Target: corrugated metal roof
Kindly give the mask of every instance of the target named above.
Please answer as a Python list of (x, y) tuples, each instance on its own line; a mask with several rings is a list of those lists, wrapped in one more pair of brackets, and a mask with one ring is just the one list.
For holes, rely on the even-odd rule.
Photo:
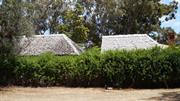
[(102, 39), (101, 51), (104, 52), (102, 51), (115, 50), (127, 50), (140, 49), (144, 49), (151, 48), (157, 46), (163, 47), (165, 46), (158, 43), (146, 34), (132, 34), (130, 35), (119, 35), (107, 36), (103, 36)]

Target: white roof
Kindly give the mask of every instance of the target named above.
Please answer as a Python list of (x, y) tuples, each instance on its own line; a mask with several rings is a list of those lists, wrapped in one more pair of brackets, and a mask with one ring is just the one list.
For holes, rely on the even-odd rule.
[(17, 52), (21, 55), (39, 55), (46, 52), (51, 52), (57, 55), (79, 55), (82, 51), (82, 49), (70, 39), (65, 35), (63, 34), (53, 34), (51, 35), (34, 35), (30, 37), (19, 37), (19, 41), (18, 39), (17, 41), (20, 48), (19, 52)]
[(165, 46), (158, 43), (146, 34), (132, 34), (130, 35), (119, 35), (107, 36), (103, 36), (102, 39), (101, 51), (104, 52), (102, 51), (115, 50), (126, 50), (141, 49), (146, 49), (151, 48), (157, 46), (163, 47)]

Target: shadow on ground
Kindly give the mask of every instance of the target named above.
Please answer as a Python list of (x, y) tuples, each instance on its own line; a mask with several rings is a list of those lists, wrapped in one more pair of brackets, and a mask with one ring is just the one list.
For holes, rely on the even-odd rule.
[(165, 93), (161, 93), (162, 96), (158, 97), (153, 97), (145, 100), (151, 100), (155, 101), (153, 100), (160, 101), (180, 101), (180, 92), (167, 92)]

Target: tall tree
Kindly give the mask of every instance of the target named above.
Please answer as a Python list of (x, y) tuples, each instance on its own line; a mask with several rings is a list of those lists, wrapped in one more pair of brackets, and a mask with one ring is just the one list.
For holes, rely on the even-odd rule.
[(25, 9), (29, 9), (28, 4), (27, 4), (21, 0), (3, 0), (3, 2), (4, 3), (0, 4), (0, 76), (0, 85), (2, 84), (6, 84), (10, 83), (14, 75), (14, 66), (16, 62), (16, 58), (15, 57), (16, 55), (14, 49), (15, 51), (15, 46), (17, 45), (14, 41), (14, 37), (15, 37), (19, 35), (27, 35), (34, 33), (33, 30), (33, 24), (31, 21), (30, 17), (27, 16), (25, 12)]
[[(28, 11), (27, 10), (27, 14), (33, 18), (33, 21), (32, 21), (35, 27), (36, 34), (44, 34), (45, 32), (45, 31), (49, 30), (50, 32), (50, 34), (56, 32), (55, 27), (56, 26), (58, 25), (58, 18), (61, 13), (67, 8), (67, 3), (62, 0), (32, 0), (28, 1), (30, 2), (32, 6), (31, 7), (33, 8)], [(26, 1), (27, 3), (27, 0)]]
[(62, 17), (63, 21), (61, 23), (57, 28), (58, 32), (67, 34), (68, 36), (76, 42), (82, 43), (80, 42), (86, 42), (88, 37), (89, 30), (88, 27), (85, 26), (85, 23), (83, 18), (83, 14), (84, 12), (82, 7), (80, 6), (82, 5), (77, 4), (76, 3), (75, 8), (74, 10), (65, 10), (63, 15)]
[[(94, 37), (93, 39), (99, 39), (99, 36), (105, 35), (118, 34), (131, 34), (140, 33), (144, 34), (144, 33), (148, 34), (152, 31), (157, 31), (161, 29), (160, 26), (162, 22), (161, 20), (160, 22), (160, 18), (164, 16), (167, 16), (166, 21), (170, 20), (175, 19), (175, 14), (177, 11), (178, 7), (178, 3), (175, 1), (173, 1), (169, 4), (162, 4), (160, 1), (162, 0), (79, 0), (84, 6), (85, 4), (85, 9), (90, 13), (92, 17), (90, 23), (90, 27), (94, 31), (96, 32), (90, 34), (94, 34), (89, 36)], [(95, 8), (94, 12), (90, 9)], [(95, 6), (90, 5), (92, 4), (93, 2)]]
[(65, 0), (50, 0), (46, 1), (42, 0), (33, 0), (35, 1), (31, 1), (31, 2), (33, 6), (33, 11), (31, 11), (28, 13), (32, 16), (33, 16), (34, 23), (36, 30), (36, 34), (43, 34), (48, 30), (50, 35), (51, 34), (58, 33), (62, 33), (66, 34), (75, 41), (78, 42), (85, 42), (87, 39), (88, 34), (89, 30), (88, 28), (84, 26), (84, 20), (82, 16), (84, 12), (84, 11), (80, 4), (79, 4), (75, 1), (69, 0), (63, 1)]
[(30, 17), (26, 16), (25, 12), (24, 14), (25, 8), (28, 9), (28, 7), (26, 3), (20, 0), (3, 0), (3, 2), (0, 6), (0, 47), (1, 53), (6, 52), (8, 51), (3, 51), (4, 48), (2, 47), (11, 47), (16, 43), (13, 43), (13, 37), (19, 35), (25, 35), (34, 33), (33, 30), (33, 24), (31, 22)]

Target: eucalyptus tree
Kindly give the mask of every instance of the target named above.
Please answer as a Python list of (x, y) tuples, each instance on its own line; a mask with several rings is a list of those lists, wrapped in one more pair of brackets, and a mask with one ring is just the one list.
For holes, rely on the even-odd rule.
[(26, 16), (25, 9), (27, 10), (29, 9), (29, 5), (23, 1), (19, 0), (1, 0), (0, 7), (0, 76), (0, 85), (2, 84), (4, 85), (10, 83), (12, 79), (14, 76), (14, 70), (16, 62), (16, 58), (15, 49), (14, 47), (18, 45), (14, 42), (14, 38), (17, 36), (22, 35), (29, 35), (33, 33), (33, 24), (30, 17)]
[[(31, 21), (30, 17), (26, 16), (25, 12), (23, 11), (26, 9), (28, 9), (28, 7), (26, 3), (20, 0), (3, 0), (1, 5), (0, 6), (0, 46), (1, 54), (8, 53), (12, 50), (9, 49), (11, 48), (16, 44), (13, 41), (13, 37), (20, 35), (28, 35), (33, 33), (33, 23)], [(7, 50), (8, 49), (10, 50)]]
[(81, 6), (76, 1), (70, 0), (46, 0), (48, 1), (42, 0), (31, 0), (30, 2), (32, 5), (33, 10), (28, 11), (27, 15), (28, 14), (33, 18), (33, 22), (35, 27), (36, 34), (44, 34), (47, 30), (48, 32), (48, 34), (63, 33), (67, 35), (75, 41), (78, 42), (85, 42), (87, 38), (88, 34), (88, 28), (84, 26), (84, 20), (82, 16), (84, 11), (83, 10)]
[[(163, 4), (162, 5), (161, 0), (79, 0), (80, 3), (84, 6), (91, 18), (90, 22), (89, 20), (90, 36), (94, 38), (91, 39), (97, 39), (96, 42), (100, 41), (100, 37), (98, 37), (103, 35), (122, 34), (133, 34), (140, 33), (144, 34), (145, 33), (149, 33), (152, 31), (158, 31), (162, 28), (160, 26), (163, 21), (159, 20), (164, 16), (166, 16), (165, 22), (170, 20), (175, 19), (175, 14), (177, 11), (178, 7), (178, 3), (175, 1), (173, 1), (169, 4)], [(96, 8), (93, 10), (91, 9)]]

